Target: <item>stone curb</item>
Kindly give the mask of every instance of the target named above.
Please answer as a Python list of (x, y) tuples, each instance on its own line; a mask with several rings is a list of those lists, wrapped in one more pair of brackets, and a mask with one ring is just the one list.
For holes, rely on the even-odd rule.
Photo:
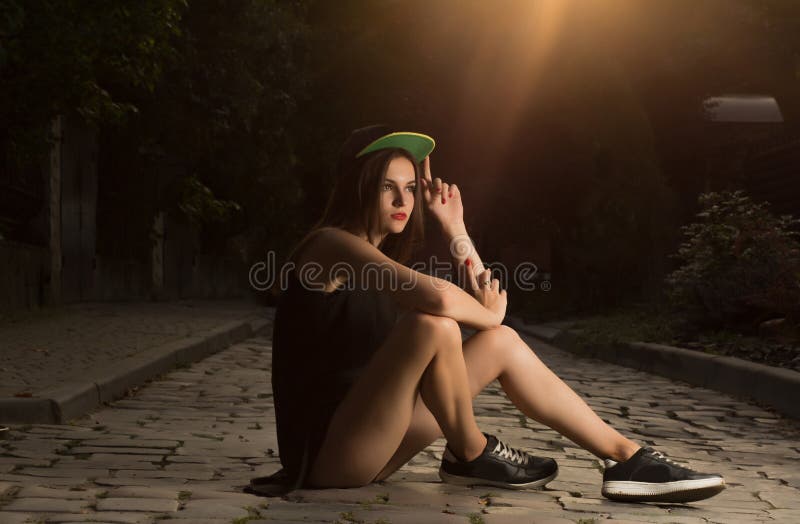
[(273, 324), (269, 319), (259, 317), (229, 322), (203, 335), (178, 340), (152, 348), (138, 354), (90, 371), (79, 378), (39, 391), (33, 398), (0, 398), (0, 422), (16, 424), (33, 423), (62, 424), (71, 419), (79, 417), (109, 401), (122, 397), (131, 388), (142, 384), (146, 381), (174, 369), (178, 366), (195, 362), (264, 331)]
[(711, 389), (739, 397), (745, 397), (770, 406), (786, 416), (800, 419), (800, 373), (790, 370), (778, 368), (733, 357), (710, 354), (698, 351), (652, 343), (639, 342), (621, 343), (588, 347), (581, 343), (575, 332), (567, 330), (563, 331), (546, 326), (526, 325), (519, 318), (513, 318), (510, 324), (517, 330), (546, 342), (555, 342), (558, 347), (585, 357), (598, 359)]

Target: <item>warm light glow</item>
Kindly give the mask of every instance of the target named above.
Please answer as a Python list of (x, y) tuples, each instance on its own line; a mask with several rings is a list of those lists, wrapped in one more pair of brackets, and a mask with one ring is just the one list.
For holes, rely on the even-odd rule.
[(459, 120), (455, 123), (462, 130), (470, 129), (473, 137), (479, 137), (485, 129), (492, 129), (491, 136), (481, 136), (478, 140), (497, 158), (514, 133), (518, 120), (537, 85), (548, 61), (556, 51), (555, 47), (559, 34), (564, 30), (563, 21), (573, 2), (563, 0), (545, 0), (513, 3), (513, 8), (503, 10), (504, 2), (493, 3), (496, 20), (487, 21), (483, 34), (476, 35), (474, 57), (470, 63), (466, 64), (460, 105)]

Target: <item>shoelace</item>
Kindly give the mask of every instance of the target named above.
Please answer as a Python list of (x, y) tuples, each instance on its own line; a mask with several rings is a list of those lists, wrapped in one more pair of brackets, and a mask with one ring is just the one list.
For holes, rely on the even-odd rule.
[(512, 461), (513, 462), (523, 466), (527, 465), (530, 459), (529, 455), (523, 451), (519, 450), (507, 445), (498, 439), (498, 442), (493, 451), (494, 454)]
[(668, 463), (669, 464), (678, 467), (682, 469), (687, 469), (686, 467), (678, 463), (667, 457), (660, 451), (652, 450), (651, 455), (656, 458)]
[[(653, 457), (657, 459), (679, 468), (691, 471), (686, 467), (674, 461), (666, 456), (661, 452), (653, 449), (649, 449), (649, 454)], [(619, 463), (611, 459), (604, 459), (604, 465), (606, 470), (615, 466)]]

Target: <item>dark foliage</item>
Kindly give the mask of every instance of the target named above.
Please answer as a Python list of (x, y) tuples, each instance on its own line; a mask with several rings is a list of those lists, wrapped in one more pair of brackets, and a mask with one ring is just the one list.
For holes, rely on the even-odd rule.
[(759, 323), (771, 317), (784, 316), (796, 322), (800, 319), (800, 244), (797, 240), (800, 221), (789, 216), (774, 217), (769, 211), (767, 203), (755, 204), (741, 191), (725, 191), (702, 194), (699, 200), (703, 210), (697, 216), (699, 220), (683, 228), (686, 238), (675, 256), (682, 261), (682, 266), (667, 277), (670, 299), (677, 307), (684, 308), (689, 319), (696, 323), (718, 327), (731, 326), (755, 329)]

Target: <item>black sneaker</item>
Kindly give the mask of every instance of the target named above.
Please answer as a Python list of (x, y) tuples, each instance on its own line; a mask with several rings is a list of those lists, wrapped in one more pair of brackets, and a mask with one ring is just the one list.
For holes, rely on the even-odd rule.
[(447, 445), (438, 474), (443, 482), (462, 485), (490, 485), (513, 489), (525, 489), (541, 487), (555, 478), (558, 472), (557, 462), (550, 458), (540, 458), (509, 446), (492, 435), (484, 433), (487, 439), (487, 444), (481, 455), (469, 462), (462, 461), (455, 456)]
[(667, 458), (663, 454), (648, 447), (643, 447), (627, 460), (619, 463), (609, 459), (605, 459), (605, 469), (603, 477), (602, 495), (613, 500), (635, 502), (655, 502), (678, 503), (697, 501), (711, 497), (725, 489), (725, 482), (722, 476), (717, 474), (702, 474), (682, 466)]

